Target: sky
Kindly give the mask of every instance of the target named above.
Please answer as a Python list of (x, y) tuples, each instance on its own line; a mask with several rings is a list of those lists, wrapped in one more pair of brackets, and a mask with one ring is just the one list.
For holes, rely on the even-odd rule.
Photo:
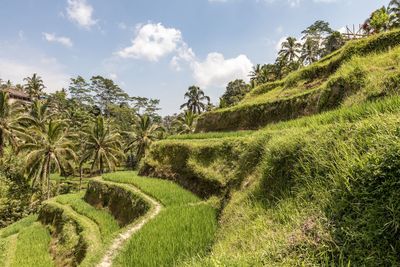
[(358, 25), (364, 21), (372, 11), (388, 3), (388, 0), (141, 0), (0, 0), (0, 22), (2, 31), (0, 37), (0, 79), (23, 84), (23, 78), (38, 73), (43, 79), (49, 93), (68, 87), (70, 78), (80, 75), (87, 79), (94, 75), (100, 75), (112, 79), (131, 96), (139, 96), (160, 99), (161, 114), (165, 115), (179, 112), (179, 107), (184, 101), (183, 95), (189, 86), (198, 84), (211, 98), (213, 103), (217, 103), (228, 82), (235, 79), (248, 80), (248, 74), (254, 64), (272, 63), (276, 57), (279, 44), (288, 36), (300, 37), (300, 32), (317, 20), (327, 20), (334, 30), (342, 29), (347, 25)]

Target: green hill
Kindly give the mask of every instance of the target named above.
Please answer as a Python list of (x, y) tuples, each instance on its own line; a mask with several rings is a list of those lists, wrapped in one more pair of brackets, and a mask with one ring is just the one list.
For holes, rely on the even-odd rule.
[(223, 131), (231, 131), (253, 129), (257, 129), (268, 124), (314, 114), (342, 106), (352, 105), (393, 93), (395, 85), (399, 78), (400, 73), (399, 64), (399, 48), (395, 48), (400, 42), (400, 30), (373, 36), (365, 39), (350, 41), (341, 49), (327, 56), (316, 63), (292, 73), (284, 79), (276, 82), (268, 83), (258, 86), (247, 95), (244, 100), (235, 106), (206, 113), (200, 117), (196, 128), (196, 132)]
[(315, 64), (291, 74), (285, 80), (259, 86), (236, 106), (206, 113), (199, 120), (198, 131), (222, 131), (244, 129), (248, 131), (199, 133), (194, 135), (175, 136), (153, 144), (142, 165), (140, 173), (168, 178), (201, 195), (215, 194), (221, 199), (219, 226), (214, 244), (209, 255), (187, 262), (188, 266), (393, 266), (400, 265), (399, 210), (400, 205), (398, 171), (400, 167), (400, 98), (398, 94), (400, 83), (400, 31), (395, 31), (348, 43), (345, 47)]

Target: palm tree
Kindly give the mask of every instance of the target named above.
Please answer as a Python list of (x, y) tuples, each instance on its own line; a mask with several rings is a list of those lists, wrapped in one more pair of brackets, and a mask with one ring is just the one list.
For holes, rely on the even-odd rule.
[(253, 81), (257, 81), (259, 78), (261, 74), (262, 68), (263, 67), (259, 64), (257, 64), (252, 67), (252, 71), (250, 72), (249, 76), (252, 82)]
[(148, 148), (153, 141), (160, 139), (160, 135), (164, 130), (162, 127), (152, 121), (152, 119), (146, 114), (144, 115), (138, 115), (138, 120), (134, 127), (134, 131), (130, 133), (129, 132), (131, 140), (126, 146), (125, 151), (136, 150), (136, 158), (139, 162), (143, 157)]
[(84, 146), (84, 153), (81, 158), (80, 165), (89, 160), (93, 161), (92, 162), (91, 170), (93, 171), (95, 169), (99, 170), (101, 175), (104, 171), (105, 166), (110, 170), (115, 170), (115, 168), (119, 162), (119, 158), (122, 158), (124, 156), (121, 149), (120, 135), (110, 129), (108, 125), (105, 125), (104, 119), (102, 116), (98, 116), (95, 120), (94, 124), (89, 129), (85, 131), (85, 138), (86, 142)]
[[(207, 108), (207, 106), (210, 102), (210, 97), (206, 96), (204, 92), (199, 87), (195, 86), (191, 86), (185, 94), (184, 97), (188, 99), (188, 101), (182, 105), (181, 104), (181, 109), (185, 107), (189, 110), (190, 110), (194, 113), (199, 114)], [(206, 103), (202, 103), (206, 101), (208, 102)]]
[(9, 102), (9, 96), (8, 92), (0, 91), (0, 157), (2, 157), (4, 153), (4, 147), (6, 143), (8, 143), (15, 147), (17, 146), (16, 135), (21, 132), (22, 134), (22, 129), (18, 126), (19, 118), (17, 114), (21, 111), (17, 103), (11, 104)]
[(388, 11), (390, 15), (390, 23), (391, 27), (400, 27), (400, 0), (393, 0), (389, 3), (388, 10)]
[(44, 130), (47, 122), (52, 118), (54, 114), (51, 114), (48, 102), (44, 102), (40, 100), (34, 100), (31, 104), (28, 112), (29, 113), (24, 116), (20, 120), (22, 124), (27, 125), (34, 126), (40, 129)]
[(196, 114), (189, 110), (186, 111), (178, 117), (175, 124), (176, 124), (179, 130), (178, 134), (185, 134), (192, 133), (195, 131), (195, 127), (197, 116)]
[(44, 86), (42, 78), (35, 73), (31, 76), (33, 77), (28, 77), (23, 80), (26, 81), (25, 88), (26, 91), (32, 99), (39, 99), (42, 93), (43, 89), (47, 88)]
[(299, 57), (301, 50), (301, 45), (298, 41), (297, 43), (297, 39), (293, 37), (288, 37), (282, 44), (281, 49), (279, 52), (279, 56), (286, 60), (289, 63), (296, 61)]
[(308, 38), (303, 45), (301, 53), (301, 59), (304, 65), (308, 65), (318, 61), (319, 57), (319, 45), (316, 41), (311, 38)]
[(30, 129), (31, 135), (21, 146), (21, 151), (28, 151), (26, 166), (28, 177), (32, 179), (32, 186), (36, 186), (39, 181), (42, 191), (42, 198), (47, 194), (47, 199), (50, 198), (50, 172), (55, 169), (60, 173), (67, 169), (72, 170), (73, 168), (73, 163), (76, 159), (76, 155), (73, 149), (73, 143), (71, 137), (68, 132), (65, 123), (61, 121), (54, 121), (50, 120), (45, 126), (44, 128), (33, 127)]

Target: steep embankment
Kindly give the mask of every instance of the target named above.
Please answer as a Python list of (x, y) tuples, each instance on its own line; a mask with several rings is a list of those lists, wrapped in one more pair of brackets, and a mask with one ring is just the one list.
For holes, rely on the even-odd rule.
[[(222, 197), (217, 237), (210, 254), (200, 258), (187, 260), (183, 265), (192, 266), (337, 266), (396, 266), (400, 264), (400, 251), (399, 212), (400, 202), (398, 177), (400, 172), (400, 99), (398, 92), (400, 85), (400, 51), (398, 47), (368, 47), (368, 50), (382, 52), (349, 59), (329, 78), (341, 82), (339, 109), (287, 121), (291, 116), (279, 118), (284, 121), (267, 125), (261, 130), (230, 133), (205, 133), (175, 137), (153, 144), (142, 165), (141, 172), (175, 180), (191, 190), (198, 184), (211, 185), (208, 190)], [(358, 42), (370, 45), (381, 39), (399, 32), (394, 32)], [(252, 92), (237, 109), (241, 113), (244, 102), (256, 99), (257, 92)], [(295, 114), (301, 114), (302, 106), (289, 104), (288, 108)], [(321, 104), (321, 98), (304, 100), (307, 105)], [(238, 125), (243, 125), (240, 118), (231, 116), (232, 122), (238, 121)], [(258, 123), (259, 117), (249, 117), (248, 121)], [(273, 91), (260, 94), (260, 99), (269, 94), (272, 99)], [(330, 81), (318, 82), (318, 74), (314, 82), (327, 85)], [(207, 125), (211, 129), (222, 130), (214, 127), (214, 122)], [(324, 62), (307, 69), (318, 69)], [(338, 52), (328, 58), (334, 58), (343, 52)], [(277, 91), (273, 94), (284, 94), (285, 90)], [(331, 98), (333, 108), (337, 98)], [(296, 89), (299, 94), (303, 90), (301, 86)], [(202, 117), (214, 116), (215, 112)], [(390, 43), (399, 41), (385, 39)], [(215, 123), (219, 125), (221, 117)], [(270, 117), (267, 110), (265, 117)]]
[(319, 62), (295, 72), (291, 74), (283, 80), (260, 85), (247, 95), (244, 100), (235, 106), (206, 113), (199, 118), (196, 132), (223, 131), (230, 131), (250, 129), (257, 129), (270, 123), (293, 119), (303, 116), (315, 114), (342, 106), (347, 106), (393, 93), (393, 80), (398, 80), (400, 72), (399, 65), (399, 57), (400, 49), (392, 49), (400, 43), (400, 30), (373, 36), (365, 39), (348, 42), (343, 48), (326, 57)]

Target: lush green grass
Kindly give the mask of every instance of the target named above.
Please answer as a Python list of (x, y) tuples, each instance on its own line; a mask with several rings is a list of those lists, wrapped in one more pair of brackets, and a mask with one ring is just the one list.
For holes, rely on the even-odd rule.
[(146, 177), (141, 177), (137, 175), (137, 172), (127, 171), (125, 172), (120, 172), (103, 175), (103, 180), (115, 182), (131, 184), (141, 189), (145, 193), (155, 198), (160, 201), (163, 205), (167, 206), (182, 205), (186, 205), (190, 203), (195, 203), (201, 200), (193, 194), (182, 188), (176, 184), (170, 181)]
[(111, 238), (115, 232), (117, 232), (120, 228), (117, 222), (111, 214), (105, 210), (95, 208), (83, 200), (84, 193), (80, 193), (76, 194), (71, 194), (58, 196), (55, 200), (59, 203), (70, 206), (73, 210), (82, 215), (90, 219), (96, 223), (100, 229), (101, 235), (103, 242), (107, 242)]
[(224, 132), (216, 132), (198, 133), (192, 134), (176, 135), (170, 136), (166, 139), (175, 140), (182, 140), (191, 139), (189, 140), (196, 139), (208, 139), (221, 138), (234, 137), (232, 138), (251, 135), (254, 131), (247, 130), (249, 131), (244, 131)]
[(352, 42), (342, 51), (335, 54), (347, 54), (343, 60), (333, 56), (291, 74), (283, 81), (264, 85), (250, 93), (238, 104), (228, 108), (215, 110), (204, 114), (199, 118), (197, 131), (226, 131), (250, 129), (258, 129), (268, 124), (314, 114), (342, 106), (349, 106), (361, 103), (396, 93), (400, 82), (400, 52), (399, 41), (393, 43), (389, 36), (400, 39), (400, 30), (395, 32), (381, 35), (386, 40), (377, 49), (373, 48), (380, 36), (375, 36), (359, 42)]
[(158, 216), (143, 227), (129, 242), (122, 253), (116, 258), (115, 266), (152, 266), (156, 267), (161, 266), (173, 266), (189, 257), (204, 255), (210, 245), (217, 227), (215, 217), (215, 210), (211, 207), (205, 204), (170, 207), (162, 211)]
[[(398, 179), (400, 171), (400, 116), (400, 96), (392, 96), (381, 100), (370, 102), (291, 121), (274, 124), (252, 134), (238, 138), (219, 138), (224, 147), (235, 146), (237, 157), (230, 153), (216, 153), (220, 148), (215, 145), (215, 138), (199, 140), (168, 140), (153, 144), (145, 160), (157, 166), (159, 172), (171, 171), (164, 158), (180, 167), (172, 169), (177, 173), (188, 168), (194, 168), (193, 164), (203, 168), (214, 167), (213, 162), (220, 164), (219, 175), (241, 180), (241, 187), (232, 187), (231, 198), (222, 213), (216, 241), (213, 246), (211, 254), (199, 259), (187, 259), (184, 264), (190, 266), (343, 266), (349, 263), (354, 266), (396, 266), (400, 265), (399, 213), (397, 208), (400, 204)], [(187, 148), (188, 157), (183, 157), (177, 152)], [(242, 140), (242, 145), (237, 146), (237, 140)], [(197, 149), (203, 143), (202, 153)], [(227, 167), (221, 167), (224, 161)], [(197, 162), (188, 159), (196, 158)]]
[(115, 263), (116, 266), (172, 266), (180, 262), (199, 255), (205, 255), (212, 243), (217, 226), (216, 216), (216, 212), (214, 208), (207, 204), (199, 201), (194, 195), (171, 182), (154, 178), (150, 178), (138, 177), (135, 172), (121, 172), (112, 174), (105, 175), (104, 179), (109, 181), (126, 183), (135, 185), (146, 193), (154, 197), (164, 204), (164, 207), (160, 214), (143, 227), (138, 233), (131, 238), (125, 248), (118, 256)]
[(37, 222), (32, 224), (32, 225), (21, 230), (18, 235), (15, 253), (13, 262), (11, 262), (10, 266), (23, 267), (42, 266), (40, 267), (54, 266), (52, 259), (49, 252), (50, 244), (51, 237), (49, 232), (46, 227)]
[(37, 215), (31, 215), (22, 219), (17, 222), (6, 227), (2, 229), (0, 229), (0, 238), (5, 238), (7, 237), (18, 233), (23, 229), (30, 226), (31, 225), (37, 220)]

